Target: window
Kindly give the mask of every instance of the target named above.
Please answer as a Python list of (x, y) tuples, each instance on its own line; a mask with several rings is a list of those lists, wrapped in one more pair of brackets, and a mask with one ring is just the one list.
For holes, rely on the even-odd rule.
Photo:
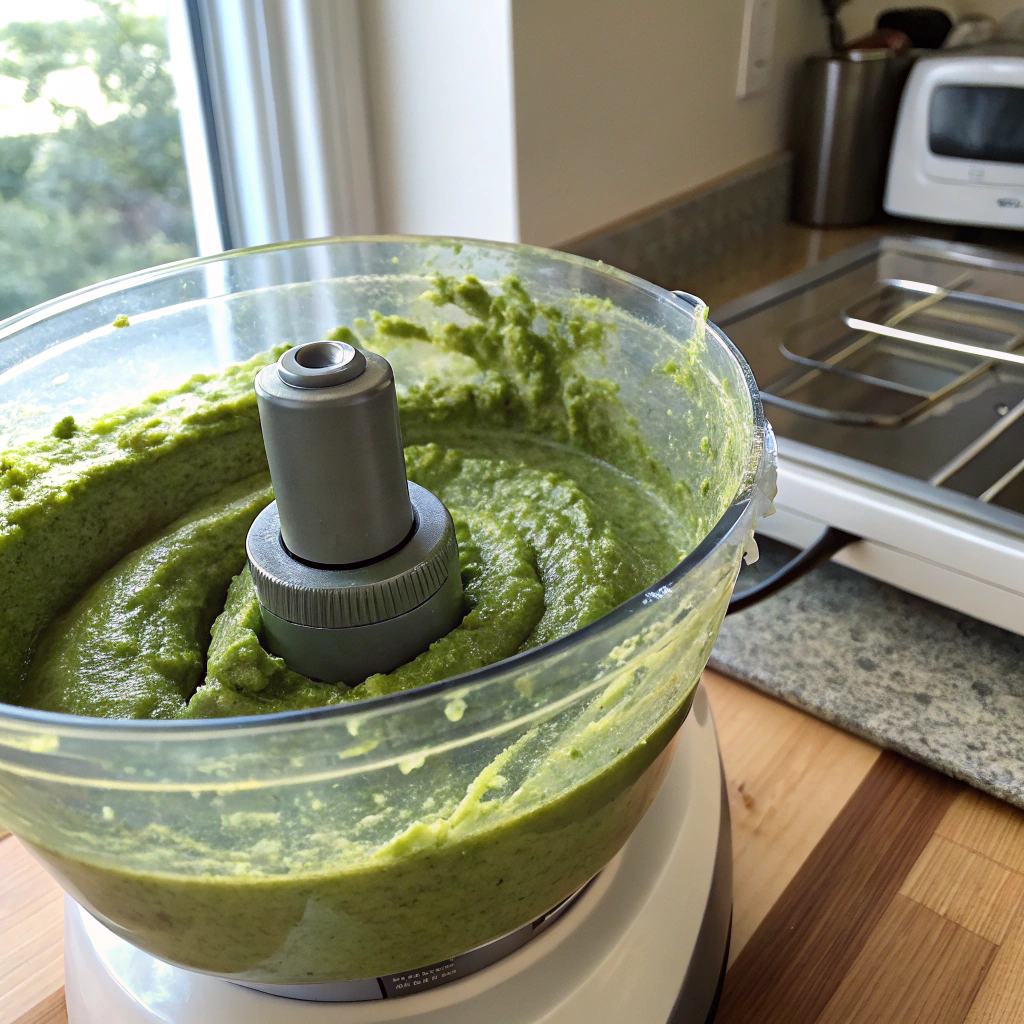
[(52, 297), (110, 277), (196, 254), (196, 243), (166, 31), (167, 0), (48, 0), (13, 13), (11, 3), (0, 16), (0, 320)]
[(222, 249), (336, 234), (371, 233), (376, 227), (376, 211), (364, 93), (357, 0), (290, 0), (285, 4), (251, 0), (47, 0), (16, 15), (13, 3), (0, 4), (0, 320), (57, 296), (121, 274)]

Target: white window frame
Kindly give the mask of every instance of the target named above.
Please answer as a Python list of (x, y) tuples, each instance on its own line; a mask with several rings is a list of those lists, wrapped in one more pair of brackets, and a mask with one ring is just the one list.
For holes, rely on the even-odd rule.
[(309, 238), (375, 233), (378, 225), (362, 59), (358, 0), (168, 0), (168, 28), (199, 251), (202, 256), (229, 249)]

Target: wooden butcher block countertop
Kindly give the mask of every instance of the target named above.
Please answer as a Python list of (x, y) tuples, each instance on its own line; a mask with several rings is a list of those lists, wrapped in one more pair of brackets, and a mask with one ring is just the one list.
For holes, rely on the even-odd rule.
[[(1024, 1020), (1024, 813), (900, 757), (880, 750), (741, 684), (709, 672), (705, 676), (719, 734), (728, 783), (734, 840), (735, 880), (732, 958), (717, 1019), (722, 1024), (836, 1024), (850, 1022), (954, 1024), (1004, 1024)], [(62, 893), (16, 839), (0, 839), (0, 1024), (57, 1024), (66, 1020), (63, 986)]]

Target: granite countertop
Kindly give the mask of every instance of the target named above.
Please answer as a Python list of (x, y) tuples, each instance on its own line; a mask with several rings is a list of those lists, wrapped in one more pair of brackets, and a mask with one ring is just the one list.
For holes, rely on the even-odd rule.
[[(763, 602), (726, 619), (710, 665), (884, 747), (890, 748), (1024, 808), (1024, 638), (929, 602), (832, 562)], [(894, 221), (886, 225), (852, 229), (811, 229), (785, 223), (770, 229), (760, 238), (676, 281), (668, 268), (665, 283), (701, 295), (714, 308), (871, 237), (887, 233), (927, 235), (1019, 249), (1017, 237)], [(742, 572), (740, 587), (781, 565), (792, 549), (761, 537), (762, 563)]]
[[(710, 661), (712, 668), (757, 687), (872, 742), (905, 755), (1024, 808), (1024, 637), (927, 601), (835, 563), (828, 563), (775, 595), (727, 618)], [(740, 589), (780, 567), (795, 551), (773, 540), (758, 537), (761, 560), (741, 572)]]

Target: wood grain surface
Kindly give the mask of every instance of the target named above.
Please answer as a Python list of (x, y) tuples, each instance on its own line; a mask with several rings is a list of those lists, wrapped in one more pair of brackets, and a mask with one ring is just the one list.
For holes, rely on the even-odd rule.
[(734, 912), (731, 957), (735, 958), (880, 756), (878, 749), (781, 702), (717, 674), (706, 671), (705, 680), (715, 717), (729, 792), (733, 833), (734, 875)]
[(734, 961), (718, 1015), (723, 1022), (810, 1024), (818, 1020), (882, 917), (953, 800), (956, 787), (946, 779), (893, 754), (882, 754)]
[(63, 895), (59, 887), (13, 836), (0, 840), (0, 1024), (54, 1024), (66, 1020), (63, 992)]
[[(1024, 813), (849, 736), (794, 709), (710, 671), (704, 675), (719, 732), (733, 822), (735, 873), (733, 958), (719, 1010), (720, 1024), (964, 1024), (1008, 1024), (1024, 1020)], [(0, 1024), (65, 1024), (61, 891), (14, 837), (0, 837)]]
[[(720, 1024), (963, 1024), (1007, 1024), (1024, 1021), (1024, 813), (895, 755), (876, 752), (844, 803), (828, 822), (813, 850), (785, 861), (791, 878), (762, 915), (757, 913), (764, 901), (741, 899), (744, 885), (758, 872), (757, 861), (778, 856), (773, 834), (736, 844), (736, 914), (748, 918), (727, 976), (717, 1019)], [(721, 676), (704, 674), (720, 733), (735, 834), (742, 834), (748, 809), (738, 788), (745, 772), (769, 767), (770, 757), (745, 764), (753, 741), (761, 748), (770, 741), (763, 729), (741, 725), (752, 714), (778, 738), (780, 723), (763, 703), (773, 701)], [(834, 755), (817, 757), (809, 770), (811, 794), (794, 788), (781, 799), (810, 799), (811, 833), (831, 804), (813, 790), (816, 781), (826, 793), (835, 791), (834, 773), (847, 774), (865, 762), (852, 760), (839, 769)]]
[(897, 894), (885, 909), (817, 1020), (822, 1024), (840, 1024), (847, 1021), (894, 1021), (928, 1024), (958, 1024), (963, 1021), (997, 950), (995, 945), (945, 919), (920, 904)]

